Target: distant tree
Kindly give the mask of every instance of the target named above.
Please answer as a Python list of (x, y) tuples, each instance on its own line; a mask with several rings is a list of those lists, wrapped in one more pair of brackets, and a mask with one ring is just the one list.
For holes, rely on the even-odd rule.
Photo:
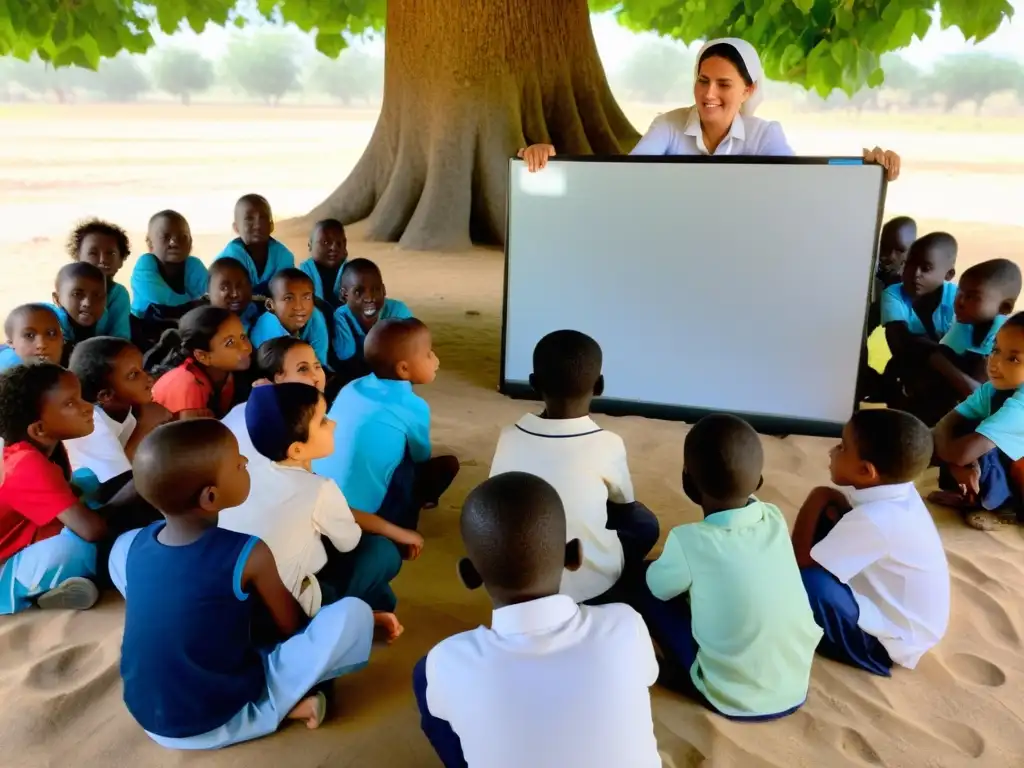
[(75, 89), (85, 86), (94, 73), (78, 67), (69, 67), (57, 69), (34, 56), (29, 60), (9, 59), (6, 74), (9, 84), (16, 84), (23, 89), (40, 97), (44, 97), (52, 93), (59, 103), (73, 102)]
[(282, 97), (299, 86), (301, 70), (299, 59), (301, 43), (294, 34), (284, 30), (266, 27), (247, 35), (237, 35), (229, 44), (223, 63), (226, 74), (235, 85), (248, 95), (259, 98), (272, 105), (277, 105)]
[(215, 80), (214, 66), (210, 61), (194, 50), (186, 48), (176, 47), (164, 49), (158, 52), (153, 64), (153, 73), (157, 88), (178, 98), (183, 105), (189, 105), (193, 95), (204, 92), (212, 86)]
[(310, 84), (314, 89), (335, 99), (346, 105), (355, 100), (379, 103), (382, 97), (384, 82), (384, 60), (347, 47), (336, 60), (322, 56), (318, 56), (311, 75)]
[(83, 84), (86, 89), (101, 94), (108, 102), (129, 102), (137, 100), (139, 96), (150, 89), (149, 79), (135, 58), (127, 55), (121, 55), (114, 58), (102, 60), (95, 74), (91, 73)]
[(1024, 66), (1012, 59), (980, 52), (970, 52), (947, 56), (937, 62), (930, 78), (931, 87), (944, 96), (947, 112), (964, 102), (973, 102), (978, 114), (988, 97), (1004, 91), (1020, 92), (1024, 87)]
[(694, 59), (681, 44), (663, 40), (658, 40), (651, 43), (642, 45), (626, 62), (618, 78), (618, 85), (629, 97), (653, 103), (682, 100), (686, 101), (688, 87), (692, 84), (692, 74)]

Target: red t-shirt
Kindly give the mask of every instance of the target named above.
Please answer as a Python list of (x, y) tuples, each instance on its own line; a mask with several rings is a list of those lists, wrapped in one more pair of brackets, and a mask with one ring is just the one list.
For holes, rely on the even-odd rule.
[(190, 410), (211, 409), (218, 419), (225, 415), (231, 407), (234, 394), (233, 376), (229, 375), (219, 393), (218, 397), (213, 384), (201, 366), (192, 358), (188, 358), (184, 363), (162, 375), (155, 384), (152, 391), (154, 401), (162, 405), (174, 414)]
[[(58, 534), (64, 528), (57, 516), (76, 504), (78, 500), (70, 485), (66, 469), (52, 461), (29, 442), (24, 441), (3, 447), (4, 476), (0, 488), (0, 563), (30, 545)], [(54, 458), (58, 460), (65, 457), (63, 446), (57, 445)]]

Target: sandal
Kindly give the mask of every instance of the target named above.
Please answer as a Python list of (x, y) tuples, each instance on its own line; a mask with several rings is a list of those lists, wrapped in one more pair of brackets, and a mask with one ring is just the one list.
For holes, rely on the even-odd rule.
[(987, 531), (992, 531), (997, 530), (1005, 525), (1015, 524), (1017, 520), (1015, 513), (1011, 512), (995, 512), (983, 510), (969, 512), (965, 517), (965, 521), (969, 526), (978, 530)]

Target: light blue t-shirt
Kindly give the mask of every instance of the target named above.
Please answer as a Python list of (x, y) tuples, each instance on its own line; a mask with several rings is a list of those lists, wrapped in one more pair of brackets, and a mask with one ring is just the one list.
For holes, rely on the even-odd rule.
[(1017, 389), (993, 414), (992, 407), (992, 399), (998, 392), (990, 382), (985, 382), (969, 397), (957, 406), (954, 411), (966, 419), (980, 422), (975, 431), (992, 441), (1000, 451), (1014, 461), (1024, 458), (1024, 387)]
[[(309, 319), (304, 327), (298, 332), (298, 337), (309, 344), (313, 349), (317, 358), (323, 366), (327, 368), (329, 340), (326, 323), (321, 313), (313, 308)], [(268, 340), (291, 335), (283, 325), (277, 316), (268, 310), (256, 321), (249, 333), (253, 348), (257, 349)]]
[(991, 328), (980, 345), (975, 345), (973, 338), (974, 326), (954, 321), (946, 335), (942, 338), (941, 343), (960, 355), (970, 352), (983, 356), (987, 356), (991, 354), (994, 346), (996, 335), (1008, 318), (1004, 315), (999, 315), (994, 320)]
[(268, 259), (262, 274), (258, 274), (255, 263), (249, 254), (240, 238), (236, 238), (230, 242), (214, 260), (229, 257), (240, 262), (245, 268), (249, 276), (254, 295), (269, 295), (269, 281), (278, 271), (295, 266), (295, 258), (291, 251), (285, 246), (274, 238), (270, 238), (268, 242)]
[(130, 299), (128, 291), (124, 286), (118, 283), (109, 283), (108, 288), (105, 312), (96, 325), (96, 335), (117, 337), (127, 340), (131, 339), (130, 314)]
[[(77, 337), (68, 312), (62, 307), (52, 304), (47, 305), (53, 310), (56, 315), (61, 328), (65, 344), (74, 344), (85, 339)], [(92, 338), (101, 334), (97, 331), (101, 323), (97, 323), (96, 331), (85, 338)]]
[(143, 318), (150, 306), (178, 307), (201, 298), (207, 293), (208, 276), (207, 269), (200, 259), (190, 255), (185, 261), (184, 278), (185, 293), (179, 293), (170, 287), (159, 272), (159, 261), (153, 253), (145, 253), (139, 257), (131, 277), (132, 296), (131, 313), (137, 317)]
[(394, 473), (408, 452), (413, 462), (424, 462), (431, 457), (429, 404), (415, 393), (410, 382), (380, 379), (371, 374), (350, 383), (342, 389), (327, 415), (336, 422), (334, 454), (314, 461), (312, 466), (315, 473), (333, 479), (339, 486), (351, 508), (367, 513), (376, 513), (382, 504)]
[[(361, 354), (362, 343), (365, 339), (366, 333), (358, 319), (352, 314), (347, 305), (343, 305), (334, 312), (334, 326), (333, 337), (334, 351), (339, 360), (344, 361)], [(412, 314), (407, 305), (398, 300), (387, 298), (378, 313), (378, 321), (391, 318), (404, 319), (411, 318)]]
[(266, 308), (253, 302), (250, 303), (243, 313), (241, 314), (240, 319), (247, 334), (251, 337), (256, 323), (265, 311)]
[(5, 345), (0, 345), (0, 371), (6, 370), (14, 366), (22, 363), (22, 360), (12, 347)]
[[(314, 260), (310, 258), (299, 264), (299, 269), (306, 273), (310, 277), (313, 282), (316, 296), (321, 299), (330, 302), (332, 301), (325, 293), (324, 289), (323, 280)], [(333, 302), (335, 306), (338, 303), (337, 298), (340, 292), (342, 280), (342, 274), (345, 262), (343, 262), (339, 265), (332, 289)]]
[[(917, 336), (927, 335), (927, 331), (913, 307), (913, 298), (907, 294), (901, 282), (885, 289), (880, 299), (881, 326), (894, 322), (905, 322), (911, 334)], [(931, 317), (937, 334), (940, 339), (948, 332), (954, 321), (954, 304), (957, 291), (957, 285), (947, 280), (942, 287), (942, 297)]]

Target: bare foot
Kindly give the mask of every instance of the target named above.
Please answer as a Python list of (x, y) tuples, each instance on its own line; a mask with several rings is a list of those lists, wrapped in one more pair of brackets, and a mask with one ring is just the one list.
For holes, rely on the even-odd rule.
[(288, 719), (304, 721), (308, 729), (312, 730), (318, 728), (322, 723), (326, 716), (327, 702), (326, 697), (321, 691), (302, 700), (288, 713)]
[(374, 612), (374, 639), (383, 641), (389, 644), (393, 642), (404, 632), (404, 628), (399, 621), (394, 613), (384, 612)]
[(970, 527), (984, 531), (991, 531), (999, 529), (1002, 525), (1008, 525), (1016, 523), (1016, 517), (1014, 513), (1006, 512), (973, 511), (965, 516), (965, 521)]
[(978, 508), (978, 504), (974, 498), (963, 493), (955, 491), (940, 491), (931, 492), (926, 499), (931, 503), (960, 510), (973, 510)]

